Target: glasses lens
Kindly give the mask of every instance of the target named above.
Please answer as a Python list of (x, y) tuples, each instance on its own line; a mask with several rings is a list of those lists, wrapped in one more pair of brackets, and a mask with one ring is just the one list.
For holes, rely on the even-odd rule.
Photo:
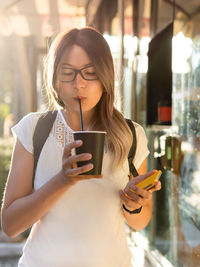
[(89, 67), (84, 68), (80, 70), (78, 70), (70, 68), (62, 68), (61, 71), (60, 81), (63, 82), (69, 82), (73, 81), (78, 73), (80, 73), (83, 79), (84, 78), (86, 80), (97, 80), (98, 78), (94, 67), (93, 66), (89, 66)]
[(90, 67), (89, 67), (82, 69), (82, 76), (83, 76), (85, 80), (96, 80), (98, 79), (95, 68), (92, 66)]
[(74, 80), (75, 75), (75, 71), (73, 69), (69, 68), (62, 68), (61, 74), (61, 78), (60, 80), (64, 82), (69, 82)]

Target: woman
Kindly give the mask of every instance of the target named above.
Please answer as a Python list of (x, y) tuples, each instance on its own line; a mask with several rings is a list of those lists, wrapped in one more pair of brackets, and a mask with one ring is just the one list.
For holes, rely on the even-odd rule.
[[(33, 149), (32, 138), (36, 123), (41, 113), (31, 113), (24, 117), (13, 129), (16, 141), (12, 159), (12, 163), (6, 188), (2, 211), (2, 228), (10, 236), (15, 236), (33, 225), (30, 235), (23, 250), (23, 254), (19, 262), (19, 266), (32, 267), (69, 267), (116, 267), (130, 267), (131, 258), (126, 239), (125, 221), (132, 227), (137, 230), (144, 228), (148, 223), (151, 217), (152, 203), (151, 205), (152, 192), (162, 188), (159, 181), (151, 191), (146, 191), (135, 186), (140, 181), (149, 176), (152, 172), (146, 174), (148, 150), (146, 137), (141, 126), (135, 123), (137, 142), (137, 148), (134, 163), (140, 175), (129, 181), (129, 170), (127, 156), (132, 143), (132, 134), (123, 116), (114, 106), (114, 73), (113, 62), (109, 47), (102, 35), (94, 29), (88, 27), (61, 33), (52, 44), (46, 62), (46, 88), (52, 105), (56, 103), (59, 110), (51, 132), (44, 146), (40, 156), (35, 175), (34, 190), (32, 190), (33, 160)], [(93, 130), (103, 130), (107, 132), (102, 171), (102, 176), (90, 177), (80, 174), (93, 169), (92, 165), (86, 163), (92, 157), (88, 153), (72, 156), (71, 149), (81, 146), (82, 141), (73, 141), (73, 131), (80, 130), (78, 99), (81, 99), (84, 129)], [(83, 167), (76, 168), (71, 167), (79, 161), (87, 161)], [(139, 209), (140, 213), (128, 213)]]

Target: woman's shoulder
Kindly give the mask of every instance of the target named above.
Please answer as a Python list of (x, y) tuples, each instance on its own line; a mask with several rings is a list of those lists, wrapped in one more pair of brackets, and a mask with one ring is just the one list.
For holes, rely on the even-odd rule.
[(32, 121), (38, 120), (40, 116), (43, 116), (41, 115), (45, 114), (45, 112), (31, 112), (23, 116), (21, 120)]
[(27, 124), (35, 126), (37, 122), (40, 117), (45, 115), (48, 112), (44, 111), (46, 112), (36, 111), (38, 112), (31, 112), (23, 116), (19, 122), (17, 123), (23, 124)]
[(38, 119), (45, 113), (43, 112), (31, 112), (25, 115), (12, 127), (12, 131), (20, 131), (33, 132), (37, 123)]
[(146, 136), (145, 130), (143, 126), (138, 123), (134, 121), (131, 122), (133, 123), (136, 133), (137, 138), (139, 136)]
[(133, 121), (134, 127), (135, 127), (136, 135), (136, 142), (137, 140), (136, 151), (134, 160), (134, 164), (137, 170), (138, 167), (139, 168), (144, 160), (148, 155), (150, 151), (149, 152), (148, 146), (148, 142), (146, 133), (144, 127), (138, 123)]
[(33, 141), (32, 143), (33, 136), (38, 119), (44, 114), (46, 113), (44, 112), (31, 112), (27, 114), (11, 129), (14, 136), (14, 137), (19, 139), (20, 141), (24, 146), (30, 153), (33, 153)]

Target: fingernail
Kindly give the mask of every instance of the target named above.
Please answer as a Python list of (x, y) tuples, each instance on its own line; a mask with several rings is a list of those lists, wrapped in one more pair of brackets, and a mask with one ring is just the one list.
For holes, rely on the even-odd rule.
[(129, 198), (128, 194), (124, 192), (124, 195), (128, 198)]
[(82, 143), (82, 141), (80, 140), (76, 140), (76, 144), (78, 145)]
[(129, 192), (130, 191), (134, 193), (136, 193), (135, 189), (136, 191), (136, 188), (134, 186), (133, 188), (129, 188)]
[(88, 166), (88, 168), (93, 168), (94, 167), (92, 163), (89, 163)]
[(86, 154), (85, 155), (85, 159), (91, 159), (92, 158), (92, 154), (88, 153)]

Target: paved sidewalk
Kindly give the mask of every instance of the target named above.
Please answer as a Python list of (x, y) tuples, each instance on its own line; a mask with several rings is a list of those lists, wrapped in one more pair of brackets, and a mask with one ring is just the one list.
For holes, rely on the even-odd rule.
[(22, 249), (24, 245), (24, 242), (20, 243), (0, 243), (0, 267), (17, 267), (17, 264), (20, 257), (22, 253)]

